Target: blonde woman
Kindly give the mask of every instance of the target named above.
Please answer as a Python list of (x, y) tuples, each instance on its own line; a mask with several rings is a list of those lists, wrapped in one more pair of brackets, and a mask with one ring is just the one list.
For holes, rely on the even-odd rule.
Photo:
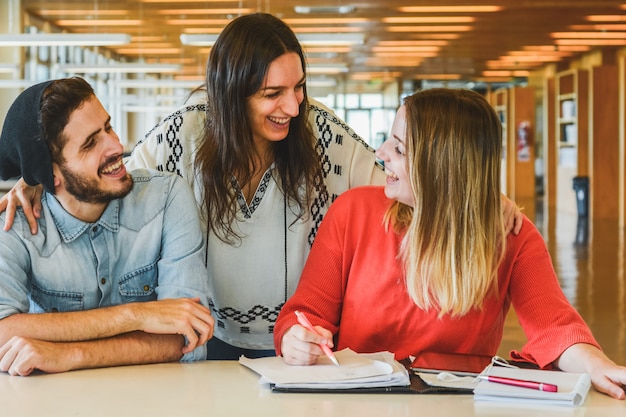
[[(529, 340), (521, 350), (511, 352), (512, 358), (533, 363), (540, 367), (590, 373), (593, 385), (600, 391), (620, 400), (625, 397), (626, 368), (616, 365), (603, 354), (588, 327), (567, 300), (560, 288), (543, 238), (527, 218), (519, 235), (506, 234), (501, 207), (500, 190), (501, 126), (494, 111), (482, 96), (469, 90), (433, 89), (419, 92), (406, 98), (395, 119), (391, 137), (376, 153), (385, 163), (387, 178), (385, 187), (368, 186), (346, 191), (332, 205), (318, 233), (294, 296), (283, 307), (275, 326), (275, 348), (288, 364), (311, 365), (323, 353), (319, 345), (350, 349), (360, 352), (391, 351), (400, 359), (431, 352), (485, 356), (495, 356), (501, 341), (506, 314), (513, 305)], [(306, 312), (320, 336), (297, 324), (295, 310)]]

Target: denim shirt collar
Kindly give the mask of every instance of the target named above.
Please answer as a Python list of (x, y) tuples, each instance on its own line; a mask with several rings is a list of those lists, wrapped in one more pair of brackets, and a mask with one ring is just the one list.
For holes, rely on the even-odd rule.
[(48, 193), (44, 193), (44, 198), (50, 210), (52, 217), (60, 235), (66, 244), (78, 238), (86, 231), (90, 229), (94, 226), (100, 226), (114, 232), (118, 232), (120, 225), (120, 200), (116, 199), (110, 202), (101, 216), (95, 223), (86, 223), (76, 218), (67, 212), (53, 195)]

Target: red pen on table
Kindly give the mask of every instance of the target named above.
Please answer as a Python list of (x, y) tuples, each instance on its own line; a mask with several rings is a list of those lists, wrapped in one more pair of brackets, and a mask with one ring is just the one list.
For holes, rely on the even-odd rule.
[[(305, 314), (296, 310), (295, 312), (298, 321), (300, 325), (301, 325), (310, 331), (316, 333), (318, 336), (319, 334), (314, 328), (305, 315)], [(339, 363), (334, 354), (331, 350), (327, 345), (320, 345), (320, 346), (326, 355), (335, 365), (339, 366)]]
[(480, 379), (484, 379), (491, 382), (520, 387), (542, 391), (549, 392), (557, 392), (558, 390), (557, 385), (546, 383), (510, 378), (494, 376), (479, 376)]

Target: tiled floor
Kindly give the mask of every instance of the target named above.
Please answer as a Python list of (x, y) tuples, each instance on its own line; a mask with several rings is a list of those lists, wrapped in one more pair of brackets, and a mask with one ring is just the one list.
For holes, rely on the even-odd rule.
[[(539, 206), (533, 219), (545, 238), (564, 292), (575, 308), (579, 311), (610, 358), (621, 364), (626, 364), (626, 277), (624, 263), (626, 252), (624, 246), (624, 231), (618, 227), (617, 222), (594, 220), (579, 219), (574, 215), (554, 211), (547, 213)], [(514, 313), (508, 318), (500, 354), (507, 358), (510, 348), (519, 348), (525, 342), (525, 337), (515, 318)]]

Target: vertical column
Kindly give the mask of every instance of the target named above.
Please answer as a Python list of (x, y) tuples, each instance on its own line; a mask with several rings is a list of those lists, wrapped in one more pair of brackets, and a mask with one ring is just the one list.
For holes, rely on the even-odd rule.
[(619, 146), (619, 89), (615, 87), (618, 83), (618, 69), (616, 65), (603, 65), (592, 67), (590, 75), (590, 100), (591, 118), (590, 129), (591, 133), (589, 147), (590, 184), (589, 207), (591, 216), (595, 219), (618, 220), (619, 216)]
[(543, 103), (544, 107), (543, 114), (544, 124), (545, 122), (543, 143), (544, 149), (544, 205), (547, 223), (555, 221), (555, 213), (557, 205), (557, 179), (558, 151), (556, 135), (556, 126), (557, 122), (556, 107), (555, 78), (552, 76), (544, 79), (543, 86)]
[(626, 226), (626, 138), (626, 116), (626, 57), (622, 55), (618, 62), (618, 95), (619, 123), (618, 127), (619, 141), (618, 149), (619, 161), (618, 171), (619, 187), (619, 210), (619, 227), (622, 234), (622, 246), (623, 244), (624, 234)]
[(525, 214), (535, 220), (536, 192), (535, 161), (536, 151), (536, 134), (537, 130), (535, 114), (535, 89), (531, 86), (524, 87), (511, 87), (510, 92), (510, 119), (511, 125), (509, 129), (511, 140), (510, 145), (512, 158), (510, 164), (515, 167), (511, 170), (514, 177), (509, 179), (513, 184), (514, 200), (525, 208)]
[[(23, 21), (21, 11), (21, 0), (0, 0), (0, 33), (7, 34), (18, 34), (22, 32)], [(22, 73), (21, 66), (23, 58), (22, 52), (20, 47), (14, 47), (0, 46), (0, 63), (5, 64), (15, 64), (17, 69), (15, 73), (0, 73), (0, 81), (9, 80), (17, 78), (22, 78), (21, 73)], [(0, 88), (0, 126), (3, 124), (5, 115), (14, 99), (21, 90), (14, 88)]]
[[(0, 33), (7, 34), (18, 33), (22, 32), (21, 4), (21, 0), (0, 0)], [(10, 47), (0, 46), (0, 64), (16, 64), (16, 69), (14, 73), (8, 72), (0, 72), (0, 83), (12, 79), (21, 78), (21, 68), (22, 56), (20, 47)], [(0, 129), (2, 128), (7, 111), (20, 90), (16, 88), (8, 88), (0, 87)], [(13, 181), (4, 181), (0, 180), (0, 196), (13, 185)]]

